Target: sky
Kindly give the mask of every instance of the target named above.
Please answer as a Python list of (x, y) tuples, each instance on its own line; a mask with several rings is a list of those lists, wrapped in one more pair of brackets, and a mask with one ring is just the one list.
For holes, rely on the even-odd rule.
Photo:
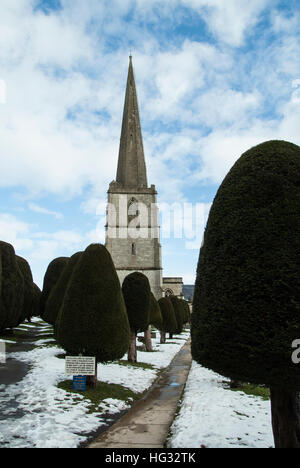
[(255, 145), (271, 139), (283, 139), (300, 145), (300, 5), (298, 0), (111, 0), (0, 0), (0, 239), (13, 245), (17, 254), (29, 260), (35, 281), (41, 288), (47, 265), (56, 257), (69, 256), (95, 242), (104, 242), (105, 208), (109, 183), (116, 178), (117, 164), (123, 107), (130, 51), (133, 58), (149, 184), (155, 184), (161, 209), (161, 225), (164, 232), (166, 206), (190, 207), (183, 212), (187, 222), (182, 236), (176, 238), (176, 225), (168, 237), (163, 231), (162, 242), (163, 276), (183, 276), (185, 284), (193, 284), (205, 221), (216, 192), (224, 177), (242, 153)]

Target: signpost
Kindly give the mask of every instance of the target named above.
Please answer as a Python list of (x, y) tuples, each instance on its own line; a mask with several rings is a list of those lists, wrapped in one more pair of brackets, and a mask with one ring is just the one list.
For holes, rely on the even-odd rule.
[(65, 363), (65, 374), (73, 376), (73, 381), (72, 388), (76, 390), (82, 391), (86, 391), (86, 376), (90, 376), (95, 375), (96, 365), (96, 357), (76, 356), (66, 356)]
[(72, 387), (73, 390), (84, 391), (86, 391), (86, 376), (73, 376), (73, 380)]

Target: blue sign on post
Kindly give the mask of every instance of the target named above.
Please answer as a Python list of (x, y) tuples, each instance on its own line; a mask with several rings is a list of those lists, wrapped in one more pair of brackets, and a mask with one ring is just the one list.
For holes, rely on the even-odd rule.
[(86, 376), (73, 376), (73, 380), (72, 389), (75, 390), (82, 391), (86, 391)]

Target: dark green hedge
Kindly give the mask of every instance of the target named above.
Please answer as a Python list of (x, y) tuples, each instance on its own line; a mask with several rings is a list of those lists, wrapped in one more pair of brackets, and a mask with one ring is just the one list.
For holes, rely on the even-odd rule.
[(300, 147), (283, 141), (270, 141), (257, 146), (244, 153), (227, 175), (217, 193), (209, 216), (198, 264), (192, 319), (192, 354), (194, 359), (203, 365), (235, 380), (265, 384), (269, 386), (281, 384), (300, 390), (300, 368), (291, 361), (293, 339), (300, 339)]
[(76, 355), (80, 354), (92, 356), (96, 356), (98, 361), (105, 362), (121, 358), (128, 349), (130, 332), (124, 301), (118, 277), (110, 255), (104, 246), (99, 244), (92, 244), (81, 254), (75, 266), (69, 282), (57, 320), (56, 337), (61, 346), (70, 354)]
[(176, 319), (177, 326), (175, 332), (175, 334), (181, 334), (183, 329), (184, 320), (184, 316), (182, 304), (181, 305), (182, 300), (175, 296), (168, 296), (171, 301), (173, 306)]
[(69, 282), (74, 269), (82, 253), (83, 252), (78, 252), (70, 257), (68, 261), (65, 265), (60, 275), (58, 280), (52, 288), (46, 302), (45, 309), (43, 316), (44, 321), (49, 323), (54, 326), (56, 322), (59, 310), (63, 302), (64, 296), (66, 292), (67, 288)]
[(167, 333), (171, 333), (171, 334), (175, 333), (178, 327), (177, 324), (176, 320), (175, 313), (171, 300), (167, 297), (163, 297), (158, 300), (158, 304), (159, 304), (162, 316), (163, 323), (162, 324), (162, 331)]
[(156, 329), (161, 330), (162, 324), (162, 316), (159, 304), (158, 303), (158, 302), (151, 291), (150, 313), (149, 320), (149, 324), (154, 326)]
[(33, 298), (31, 314), (28, 318), (35, 317), (39, 316), (40, 312), (40, 305), (41, 291), (39, 287), (34, 283), (33, 284)]
[(22, 274), (24, 281), (24, 297), (22, 311), (19, 319), (19, 323), (21, 323), (32, 316), (33, 300), (33, 293), (34, 295), (33, 287), (34, 289), (33, 283), (33, 279), (31, 269), (28, 262), (23, 258), (19, 256), (16, 256), (17, 263)]
[(0, 330), (7, 328), (12, 328), (18, 326), (22, 319), (24, 295), (24, 280), (18, 264), (13, 246), (0, 240), (0, 283), (1, 287), (0, 306)]
[(131, 330), (135, 331), (136, 333), (144, 331), (148, 328), (149, 322), (151, 291), (148, 278), (143, 274), (139, 272), (133, 272), (126, 277), (123, 282), (122, 289), (126, 306), (130, 326)]
[(42, 292), (40, 300), (40, 316), (44, 319), (46, 303), (53, 287), (54, 287), (58, 280), (64, 268), (69, 261), (69, 257), (59, 257), (50, 262), (45, 274), (44, 279)]
[(182, 299), (183, 318), (183, 323), (185, 324), (189, 322), (190, 320), (190, 310), (189, 303), (185, 300)]

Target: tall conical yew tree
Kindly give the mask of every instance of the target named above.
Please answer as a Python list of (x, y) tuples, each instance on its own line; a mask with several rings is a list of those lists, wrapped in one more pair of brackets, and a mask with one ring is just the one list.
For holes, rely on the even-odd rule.
[(189, 303), (185, 300), (182, 299), (183, 318), (183, 323), (184, 325), (188, 323), (190, 320), (190, 310)]
[(1, 288), (0, 293), (0, 330), (7, 328), (17, 327), (22, 319), (22, 315), (24, 296), (24, 279), (17, 262), (15, 252), (12, 245), (2, 241), (0, 241), (0, 284)]
[(22, 323), (26, 318), (30, 318), (32, 313), (34, 296), (34, 286), (32, 274), (31, 269), (27, 261), (22, 257), (16, 256), (17, 263), (22, 274), (24, 282), (24, 297), (22, 311), (20, 315), (19, 322)]
[(65, 266), (69, 262), (69, 257), (59, 257), (51, 261), (49, 264), (44, 277), (43, 287), (41, 296), (40, 301), (40, 315), (44, 320), (45, 309), (47, 301), (52, 289), (55, 285), (59, 279), (62, 272)]
[(156, 329), (160, 330), (162, 326), (162, 316), (159, 304), (151, 291), (150, 313), (149, 316), (149, 324), (154, 326)]
[(27, 318), (29, 321), (32, 317), (36, 317), (39, 316), (40, 312), (40, 303), (41, 291), (39, 287), (34, 283), (33, 284), (33, 296), (32, 309), (30, 314)]
[(300, 406), (299, 402), (300, 380), (300, 367), (292, 361), (292, 343), (300, 338), (300, 147), (284, 141), (269, 141), (255, 147), (243, 154), (230, 171), (219, 188), (211, 209), (199, 258), (192, 314), (192, 356), (198, 363), (232, 379), (269, 386), (271, 391), (272, 422), (275, 446), (281, 448), (300, 448)]
[(183, 314), (183, 310), (182, 303), (181, 305), (182, 300), (175, 296), (172, 295), (168, 297), (171, 301), (174, 309), (176, 319), (177, 327), (175, 331), (175, 334), (180, 334), (182, 333), (184, 320)]
[(74, 269), (82, 253), (83, 252), (78, 252), (72, 255), (68, 261), (65, 265), (57, 281), (51, 290), (45, 305), (45, 311), (44, 309), (43, 319), (47, 322), (54, 326), (55, 326), (58, 314), (61, 306), (63, 302), (64, 296), (69, 282)]
[(176, 320), (175, 313), (172, 303), (169, 297), (163, 297), (158, 300), (158, 304), (159, 304), (162, 316), (161, 337), (161, 343), (165, 343), (166, 337), (165, 338), (167, 332), (171, 335), (175, 332), (177, 328), (177, 324)]
[(128, 360), (131, 362), (137, 362), (136, 341), (136, 336), (138, 332), (142, 332), (147, 329), (149, 322), (151, 291), (148, 278), (143, 274), (139, 272), (133, 272), (126, 277), (123, 282), (122, 289), (126, 306), (131, 332), (130, 346), (128, 352)]
[(162, 324), (162, 318), (160, 308), (158, 302), (152, 292), (151, 293), (150, 305), (149, 320), (149, 325), (147, 329), (144, 334), (144, 339), (145, 343), (146, 351), (150, 352), (153, 351), (152, 345), (151, 332), (151, 325), (155, 327), (155, 328), (159, 330)]
[[(56, 337), (61, 346), (71, 355), (95, 356), (98, 362), (106, 362), (120, 359), (128, 348), (130, 330), (123, 297), (118, 277), (110, 255), (106, 248), (100, 244), (91, 244), (79, 257), (71, 276), (59, 312), (56, 324)], [(97, 372), (93, 378), (87, 380), (91, 386), (96, 386)]]

